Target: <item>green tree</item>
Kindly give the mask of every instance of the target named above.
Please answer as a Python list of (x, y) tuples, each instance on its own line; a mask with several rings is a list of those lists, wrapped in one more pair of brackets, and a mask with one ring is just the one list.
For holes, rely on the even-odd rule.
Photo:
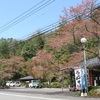
[(7, 58), (5, 59), (9, 58), (9, 49), (7, 41), (3, 41), (5, 42), (1, 42), (0, 45), (0, 58)]
[(36, 55), (36, 50), (34, 46), (33, 42), (29, 41), (26, 43), (25, 44), (22, 51), (22, 55), (24, 58), (26, 62), (29, 58), (31, 58)]
[(13, 42), (9, 44), (10, 50), (10, 55), (11, 57), (16, 56), (20, 56), (23, 46), (24, 46), (24, 42), (18, 41), (13, 41)]
[(44, 46), (44, 41), (41, 35), (38, 35), (34, 40), (34, 45), (37, 50), (39, 50), (43, 48)]

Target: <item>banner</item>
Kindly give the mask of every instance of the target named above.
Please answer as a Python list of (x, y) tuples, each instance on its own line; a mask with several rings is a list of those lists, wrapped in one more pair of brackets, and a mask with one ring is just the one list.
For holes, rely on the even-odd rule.
[(81, 76), (82, 72), (81, 74), (81, 68), (80, 67), (76, 67), (74, 68), (75, 74), (76, 86), (76, 87), (77, 90), (81, 90), (82, 88), (82, 74)]
[(75, 73), (76, 87), (77, 90), (85, 89), (86, 83), (85, 69), (82, 67), (75, 67), (74, 69)]
[(86, 83), (86, 81), (85, 70), (86, 69), (82, 68), (81, 69), (82, 73), (81, 71), (82, 75), (82, 89), (85, 89)]

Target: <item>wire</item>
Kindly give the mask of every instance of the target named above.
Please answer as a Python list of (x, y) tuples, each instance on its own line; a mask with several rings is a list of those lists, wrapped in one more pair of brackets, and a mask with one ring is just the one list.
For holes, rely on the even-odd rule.
[[(32, 36), (27, 38), (22, 41), (19, 41), (21, 42), (17, 45), (19, 45), (19, 44), (32, 39), (40, 35), (46, 34), (47, 33), (53, 30), (55, 30), (55, 27), (52, 26), (54, 26), (58, 27), (63, 23), (62, 20), (60, 21), (58, 21), (54, 23), (49, 25), (42, 29), (41, 28), (41, 32), (40, 30), (41, 34), (37, 34), (37, 32), (34, 32), (36, 33)], [(74, 17), (75, 19), (75, 16), (71, 17), (67, 22), (67, 23), (73, 20)], [(97, 3), (96, 6), (98, 6)], [(30, 35), (32, 35), (31, 33)], [(95, 8), (96, 10), (96, 7)], [(87, 16), (86, 17), (87, 19)]]
[[(53, 23), (39, 30), (39, 31), (43, 33), (43, 32), (48, 31), (51, 29), (53, 32), (53, 28), (54, 30), (56, 26), (57, 28), (60, 24), (61, 23), (63, 22), (60, 20), (58, 21)], [(28, 38), (32, 36), (34, 33), (34, 35), (37, 34), (37, 31), (36, 31), (32, 33), (27, 35), (27, 36), (24, 37), (27, 37), (23, 39), (23, 38), (20, 38), (21, 41), (22, 39), (24, 40), (28, 39), (26, 38), (29, 37)], [(55, 26), (55, 27), (54, 28), (54, 26)]]
[(0, 29), (6, 26), (10, 23), (17, 19), (21, 16), (25, 14), (26, 13), (40, 4), (45, 0), (43, 0), (28, 10), (23, 13), (12, 20), (1, 27), (0, 28)]
[[(28, 38), (24, 38), (24, 40), (20, 40), (19, 43), (18, 43), (14, 45), (12, 45), (14, 44), (10, 45), (9, 49), (11, 49), (18, 45), (22, 43), (26, 43), (25, 42), (37, 37), (37, 36), (45, 34), (50, 32), (54, 30), (56, 28), (52, 26), (58, 26), (56, 27), (61, 26), (59, 25), (63, 22), (59, 21), (58, 21), (54, 23), (49, 25), (41, 30), (39, 35), (38, 33), (37, 35), (37, 31), (36, 33), (35, 31), (33, 36), (28, 36)], [(30, 33), (30, 35), (31, 35), (31, 34)]]
[[(9, 26), (5, 25), (1, 27), (5, 27), (1, 29), (0, 32), (1, 33), (12, 27), (20, 22), (24, 20), (35, 13), (44, 8), (55, 1), (55, 0), (52, 1), (48, 0), (48, 1), (41, 5), (37, 8), (25, 15), (19, 19), (15, 21), (14, 22), (12, 21), (10, 21), (14, 23), (12, 23), (8, 25)], [(51, 2), (48, 2), (49, 1)]]
[[(50, 9), (48, 10), (38, 17), (37, 16), (35, 20), (39, 18), (43, 16), (51, 10), (58, 6), (59, 6), (59, 3), (61, 6), (62, 1), (60, 1), (60, 2)], [(28, 23), (22, 27), (12, 33), (10, 34), (12, 34), (18, 31), (23, 28), (27, 25), (33, 22), (34, 20), (32, 20), (32, 21)], [(27, 36), (22, 36), (24, 37), (19, 38), (19, 40), (24, 38), (25, 37)], [(30, 34), (26, 35), (29, 36), (29, 35)], [(64, 1), (63, 0), (63, 2), (64, 2)], [(41, 31), (41, 30), (40, 29), (40, 31)], [(32, 36), (32, 33), (31, 34)]]

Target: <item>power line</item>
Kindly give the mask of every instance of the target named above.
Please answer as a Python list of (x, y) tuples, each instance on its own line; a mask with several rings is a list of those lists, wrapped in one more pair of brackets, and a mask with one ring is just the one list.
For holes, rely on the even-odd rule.
[[(58, 5), (57, 3), (56, 5), (42, 14), (38, 17), (37, 16), (35, 20), (38, 19), (38, 18), (43, 16), (47, 13), (52, 9), (55, 9), (53, 8), (59, 6), (59, 4), (61, 4), (62, 1), (60, 1)], [(20, 28), (20, 29), (25, 28), (23, 27), (29, 24), (30, 23), (27, 23), (27, 24)], [(19, 32), (19, 29), (14, 32), (13, 33), (17, 32), (18, 30)], [(27, 36), (22, 36), (24, 37), (20, 37), (23, 38)], [(31, 24), (33, 21), (32, 19)], [(29, 35), (30, 34), (26, 35), (29, 36)], [(64, 2), (64, 1), (63, 0), (63, 2)], [(47, 26), (46, 25), (46, 27), (47, 27)], [(32, 33), (31, 34), (32, 36)], [(20, 41), (20, 38), (19, 39)]]
[[(62, 21), (60, 20), (58, 21), (53, 23), (39, 30), (39, 31), (43, 33), (43, 32), (48, 31), (51, 29), (52, 30), (59, 26), (61, 22), (62, 24)], [(28, 38), (34, 34), (34, 35), (38, 32), (36, 31), (32, 33), (27, 35), (26, 37), (25, 35), (26, 38), (24, 38), (26, 41), (27, 38), (28, 37)], [(22, 38), (21, 37), (21, 39), (22, 39)]]
[[(49, 32), (51, 32), (51, 31), (55, 30), (55, 27), (54, 26), (55, 26), (57, 27), (60, 26), (61, 23), (62, 23), (62, 21), (58, 21), (43, 28), (43, 29), (40, 30), (40, 34), (37, 34), (37, 31), (36, 32), (34, 32), (32, 34), (29, 34), (29, 36), (28, 37), (24, 38), (24, 40), (19, 41), (20, 42), (14, 45), (12, 44), (12, 45), (10, 45), (9, 49), (11, 49), (14, 48), (16, 46), (26, 42), (27, 41), (31, 40), (31, 39), (35, 38), (40, 35), (47, 34), (48, 33), (49, 34)], [(35, 34), (32, 36), (32, 34)], [(31, 36), (30, 35), (31, 35)]]
[(37, 4), (23, 13), (12, 20), (4, 25), (0, 27), (0, 29), (8, 25), (10, 24), (8, 23), (10, 23), (17, 19), (26, 13), (40, 4), (45, 0), (43, 0)]
[[(24, 40), (19, 42), (18, 45), (24, 42), (33, 39), (33, 38), (36, 38), (37, 36), (45, 34), (55, 29), (55, 27), (59, 27), (63, 23), (62, 20), (55, 22), (47, 26), (40, 30), (41, 34), (37, 34), (37, 32), (34, 32), (28, 35), (28, 37), (24, 38)], [(76, 16), (73, 16), (67, 20), (67, 23), (73, 20), (73, 19), (75, 19)], [(35, 34), (32, 36), (32, 34)], [(11, 46), (14, 47), (14, 45)], [(56, 26), (54, 27), (54, 26)], [(32, 36), (32, 37), (31, 37)], [(16, 45), (15, 45), (16, 46)], [(10, 47), (11, 48), (11, 47)]]
[[(1, 33), (6, 30), (9, 29), (11, 27), (24, 20), (25, 19), (48, 5), (53, 2), (48, 3), (48, 1), (38, 7), (38, 8), (36, 8), (36, 9), (28, 13), (28, 14), (25, 15), (19, 19), (2, 29), (0, 30), (0, 33)], [(45, 4), (47, 4), (45, 5)], [(48, 3), (48, 4), (47, 3)], [(42, 7), (43, 6), (43, 7)], [(34, 12), (35, 11), (35, 12)]]
[[(19, 46), (19, 44), (32, 39), (40, 35), (46, 34), (47, 33), (53, 30), (55, 30), (55, 28), (56, 27), (58, 27), (63, 23), (61, 19), (60, 21), (58, 21), (45, 27), (42, 29), (40, 31), (41, 34), (37, 34), (37, 32), (34, 32), (34, 35), (30, 37), (29, 35), (32, 35), (33, 33), (28, 35), (29, 37), (25, 39), (18, 44)], [(68, 23), (74, 19), (76, 18), (76, 16), (72, 16), (72, 17), (68, 19), (67, 23)], [(97, 6), (98, 8), (98, 4), (96, 4), (94, 9), (92, 10), (96, 9)], [(87, 16), (86, 14), (86, 18), (89, 18)], [(89, 17), (89, 12), (87, 12), (88, 14)], [(54, 27), (52, 26), (56, 26)], [(81, 15), (82, 17), (82, 14)], [(12, 45), (12, 47), (13, 47), (13, 46)]]
[[(53, 3), (55, 0), (52, 1), (50, 0), (47, 1), (41, 5), (25, 15), (26, 15), (22, 16), (23, 14), (25, 14), (25, 13), (22, 14), (19, 17), (17, 17), (14, 19), (13, 20), (2, 26), (0, 32), (1, 33), (14, 26), (15, 25), (18, 24), (20, 22), (31, 16), (32, 15), (40, 10), (51, 4), (51, 3)], [(30, 10), (35, 7), (32, 7)], [(28, 12), (29, 10), (25, 11)], [(22, 16), (20, 19), (19, 17)], [(39, 3), (40, 4), (40, 3)], [(19, 18), (19, 19), (18, 18)], [(16, 20), (17, 19), (17, 20)]]

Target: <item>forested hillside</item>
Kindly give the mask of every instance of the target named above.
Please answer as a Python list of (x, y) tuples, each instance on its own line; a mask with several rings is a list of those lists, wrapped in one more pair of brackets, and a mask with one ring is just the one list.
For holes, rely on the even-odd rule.
[[(99, 53), (100, 35), (100, 22), (99, 24), (100, 18), (99, 19), (100, 14), (99, 5), (95, 5), (97, 1), (90, 2), (90, 0), (88, 0), (83, 2), (75, 7), (70, 7), (70, 10), (66, 11), (68, 10), (65, 7), (63, 11), (64, 15), (60, 16), (62, 21), (59, 26), (55, 28), (56, 29), (45, 34), (42, 34), (40, 30), (37, 34), (30, 37), (30, 39), (20, 41), (12, 39), (0, 39), (0, 72), (1, 76), (0, 80), (6, 80), (11, 79), (15, 80), (20, 78), (20, 77), (28, 75), (32, 75), (34, 77), (43, 80), (41, 81), (46, 81), (50, 80), (50, 78), (54, 77), (58, 80), (60, 80), (61, 71), (60, 71), (62, 68), (69, 67), (83, 61), (83, 45), (80, 41), (81, 38), (86, 38), (87, 40), (86, 45), (85, 43), (87, 54), (86, 53), (87, 59), (89, 59), (94, 57), (98, 57)], [(71, 20), (68, 19), (70, 18)]]

